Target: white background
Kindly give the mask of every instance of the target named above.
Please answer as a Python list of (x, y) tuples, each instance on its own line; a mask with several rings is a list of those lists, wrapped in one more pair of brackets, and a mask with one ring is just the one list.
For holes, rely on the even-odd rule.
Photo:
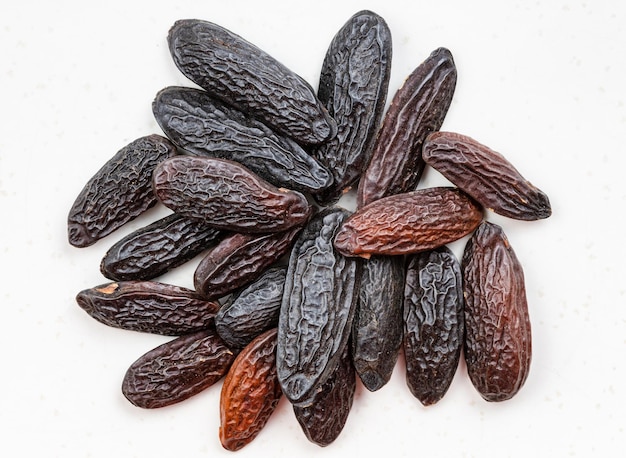
[[(259, 437), (237, 456), (298, 456), (357, 457), (379, 455), (439, 457), (616, 456), (626, 442), (625, 379), (626, 315), (624, 269), (626, 103), (626, 12), (623, 1), (361, 1), (202, 1), (173, 1), (39, 2), (22, 0), (0, 7), (0, 234), (1, 283), (0, 452), (1, 456), (92, 457), (227, 457), (217, 438), (220, 384), (176, 406), (146, 412), (127, 403), (119, 386), (127, 367), (144, 352), (170, 339), (108, 328), (83, 313), (74, 300), (77, 291), (106, 282), (97, 268), (106, 249), (123, 235), (165, 213), (161, 207), (89, 248), (71, 248), (66, 239), (66, 214), (83, 185), (112, 154), (135, 138), (159, 131), (150, 109), (156, 91), (171, 84), (191, 85), (174, 67), (166, 46), (167, 31), (176, 19), (199, 18), (219, 23), (260, 46), (316, 86), (323, 55), (334, 34), (353, 13), (368, 8), (385, 17), (393, 33), (394, 51), (389, 100), (404, 78), (436, 47), (447, 46), (455, 56), (459, 77), (455, 97), (443, 128), (467, 134), (505, 154), (529, 180), (550, 195), (554, 216), (541, 222), (521, 223), (489, 215), (489, 219), (502, 225), (524, 266), (533, 331), (534, 356), (528, 382), (513, 400), (497, 404), (484, 402), (470, 384), (462, 363), (447, 395), (436, 405), (426, 409), (408, 393), (401, 358), (389, 384), (374, 394), (359, 386), (347, 425), (336, 442), (323, 450), (307, 441), (284, 399)], [(192, 265), (161, 278), (191, 288)], [(446, 182), (432, 170), (425, 176), (424, 186)], [(459, 255), (461, 241), (452, 247)]]

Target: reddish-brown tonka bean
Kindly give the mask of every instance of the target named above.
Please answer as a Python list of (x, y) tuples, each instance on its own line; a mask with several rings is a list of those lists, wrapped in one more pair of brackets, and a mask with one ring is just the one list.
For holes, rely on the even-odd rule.
[(159, 346), (143, 355), (130, 366), (125, 375), (122, 385), (122, 393), (132, 404), (144, 408), (159, 408), (180, 402), (202, 391), (222, 379), (227, 372), (235, 357), (234, 352), (227, 348), (213, 327), (204, 331), (183, 336)]
[(458, 239), (470, 233), (476, 228), (483, 218), (482, 208), (462, 191), (451, 187), (434, 187), (396, 195), (377, 200), (358, 210), (344, 222), (334, 241), (335, 248), (345, 256), (359, 256), (367, 258), (373, 255), (403, 255), (433, 249)]
[(264, 269), (268, 267), (289, 251), (296, 237), (303, 228), (297, 227), (290, 230), (274, 234), (243, 234), (235, 233), (225, 238), (216, 246), (209, 251), (199, 263), (194, 273), (194, 287), (202, 296), (208, 299), (220, 298), (255, 280), (263, 273)]
[(484, 221), (466, 245), (462, 260), (463, 284), (465, 304), (465, 322), (466, 332), (464, 354), (470, 379), (477, 390), (486, 401), (502, 401), (513, 397), (524, 384), (530, 368), (532, 347), (531, 340), (531, 331), (523, 271), (520, 263), (500, 226)]
[(521, 220), (535, 220), (547, 218), (551, 215), (551, 206), (547, 195), (526, 180), (504, 156), (467, 136), (449, 132), (435, 132), (428, 137), (423, 150), (423, 156), (426, 162), (485, 207), (503, 216)]
[(241, 351), (233, 363), (223, 383), (220, 398), (220, 421), (219, 436), (222, 446), (226, 449), (232, 451), (239, 450), (256, 438), (266, 424), (277, 406), (282, 394), (276, 371), (276, 329), (272, 329), (257, 337)]
[(298, 192), (275, 187), (236, 162), (222, 159), (204, 157), (178, 156), (161, 163), (154, 171), (153, 180), (154, 189), (161, 202), (178, 214), (191, 218), (199, 219), (214, 227), (230, 231), (250, 233), (265, 233), (282, 231), (305, 223), (311, 215), (312, 209), (304, 195)]
[(105, 284), (81, 291), (76, 298), (78, 305), (96, 320), (106, 325), (123, 329), (157, 334), (177, 336), (210, 328), (213, 324), (213, 318), (221, 305), (217, 302), (207, 301), (193, 290), (173, 285), (150, 281), (124, 281)]
[(70, 210), (68, 217), (68, 239), (70, 244), (77, 247), (84, 247), (92, 245), (155, 205), (158, 201), (152, 190), (151, 179), (154, 170), (158, 163), (176, 154), (176, 147), (167, 139), (159, 135), (149, 135), (135, 140), (120, 150), (110, 159), (103, 166), (87, 183), (77, 197)]
[(391, 195), (412, 191), (416, 188), (425, 166), (422, 156), (422, 144), (429, 133), (439, 130), (451, 103), (456, 84), (457, 74), (451, 52), (443, 47), (432, 52), (430, 56), (411, 73), (402, 86), (396, 93), (382, 123), (369, 164), (359, 183), (357, 198), (357, 208), (362, 207), (378, 199)]

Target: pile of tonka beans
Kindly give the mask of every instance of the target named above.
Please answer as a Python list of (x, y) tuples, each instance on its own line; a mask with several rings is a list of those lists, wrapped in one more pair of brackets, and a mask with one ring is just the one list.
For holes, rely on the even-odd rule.
[[(317, 92), (299, 76), (242, 37), (204, 20), (178, 20), (169, 31), (168, 42), (173, 60), (182, 73), (199, 87), (166, 87), (157, 94), (151, 110), (164, 133), (141, 137), (122, 148), (89, 180), (71, 208), (68, 219), (68, 242), (78, 248), (92, 245), (157, 204), (167, 207), (172, 213), (126, 235), (107, 249), (99, 270), (110, 282), (77, 293), (77, 303), (93, 318), (109, 326), (173, 337), (140, 357), (128, 369), (122, 381), (122, 393), (133, 405), (150, 410), (178, 403), (221, 381), (219, 440), (227, 450), (238, 450), (258, 436), (283, 396), (288, 400), (307, 439), (324, 447), (339, 437), (352, 407), (357, 379), (371, 392), (388, 383), (401, 350), (405, 354), (407, 387), (425, 405), (433, 405), (445, 395), (463, 354), (472, 383), (486, 401), (502, 401), (513, 397), (525, 383), (531, 360), (531, 332), (522, 268), (501, 227), (486, 220), (489, 212), (524, 221), (547, 218), (552, 212), (547, 196), (525, 179), (503, 155), (463, 134), (439, 131), (454, 94), (457, 72), (450, 50), (437, 48), (408, 76), (385, 110), (392, 57), (391, 32), (383, 19), (369, 10), (354, 14), (332, 39), (323, 63)], [(154, 280), (198, 256), (192, 290)], [(419, 188), (424, 168), (431, 167), (451, 182), (450, 186)], [(468, 235), (461, 261), (446, 245)], [(349, 191), (356, 192), (356, 208), (350, 211), (337, 203)]]

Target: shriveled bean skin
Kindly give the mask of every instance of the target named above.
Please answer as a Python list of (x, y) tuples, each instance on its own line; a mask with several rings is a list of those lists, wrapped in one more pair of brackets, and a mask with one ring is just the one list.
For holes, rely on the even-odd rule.
[(444, 48), (438, 48), (421, 64), (411, 73), (402, 86), (396, 93), (387, 111), (375, 144), (370, 162), (360, 181), (357, 196), (357, 204), (359, 208), (385, 196), (412, 191), (416, 187), (426, 165), (422, 157), (422, 145), (428, 134), (440, 129), (451, 103), (456, 84), (457, 75), (456, 68), (450, 51)]
[(313, 155), (331, 170), (334, 180), (332, 186), (314, 195), (318, 203), (327, 205), (338, 200), (345, 191), (355, 185), (369, 161), (377, 131), (384, 111), (391, 68), (392, 52), (392, 42), (391, 33), (384, 19), (371, 11), (361, 11), (352, 16), (334, 37), (327, 51), (320, 77), (318, 96), (336, 121), (338, 129), (337, 135), (331, 140), (312, 150)]
[(100, 266), (101, 273), (107, 278), (118, 281), (139, 280), (150, 280), (164, 274), (190, 260), (203, 251), (218, 243), (224, 232), (195, 219), (190, 219), (177, 214), (171, 214), (133, 232), (121, 239), (110, 248), (102, 259)]
[(211, 249), (200, 262), (194, 273), (194, 287), (202, 296), (208, 299), (219, 298), (233, 292), (258, 278), (266, 268), (277, 261), (284, 255), (288, 253), (302, 228), (298, 227), (283, 232), (272, 234), (242, 234), (236, 233), (223, 239), (218, 245)]
[(482, 220), (483, 215), (482, 208), (468, 196), (457, 188), (449, 187), (435, 187), (391, 196), (375, 201), (355, 212), (342, 226), (335, 239), (334, 245), (339, 252), (347, 256), (360, 256), (366, 258), (374, 254), (385, 255), (400, 255), (429, 250), (456, 240), (472, 232)]
[(105, 284), (79, 292), (76, 298), (78, 305), (95, 319), (106, 325), (123, 329), (156, 334), (176, 336), (199, 331), (213, 326), (213, 318), (220, 306), (218, 302), (208, 301), (204, 299), (193, 290), (173, 285), (150, 281), (124, 281)]
[(423, 155), (426, 162), (485, 207), (501, 215), (518, 220), (537, 220), (549, 217), (552, 212), (548, 196), (525, 179), (503, 155), (467, 136), (451, 132), (436, 132), (429, 136), (424, 146)]
[(381, 388), (389, 381), (396, 363), (402, 342), (403, 330), (403, 322), (404, 260), (402, 256), (373, 256), (362, 263), (359, 299), (352, 331), (352, 357), (356, 371), (364, 385), (370, 391), (375, 391)]
[(521, 265), (500, 226), (484, 221), (469, 241), (463, 254), (462, 263), (466, 331), (464, 354), (470, 379), (483, 398), (488, 401), (501, 401), (509, 399), (518, 393), (525, 382), (529, 372), (532, 353), (531, 331), (523, 271)]
[(349, 214), (347, 210), (337, 207), (326, 209), (315, 215), (297, 239), (291, 252), (279, 319), (277, 358), (278, 375), (284, 394), (294, 404), (305, 404), (313, 398), (336, 368), (344, 349), (348, 342), (358, 296), (359, 261), (341, 256), (333, 248), (332, 241), (338, 229)]
[(167, 138), (157, 135), (150, 135), (136, 140), (121, 149), (110, 159), (103, 166), (87, 183), (77, 197), (69, 212), (68, 219), (68, 240), (71, 245), (78, 247), (90, 246), (138, 216), (158, 202), (152, 190), (151, 181), (152, 174), (158, 163), (176, 154), (176, 148)]
[(276, 363), (276, 328), (265, 332), (256, 338), (241, 351), (233, 363), (224, 381), (220, 397), (220, 421), (219, 436), (222, 446), (226, 449), (232, 451), (239, 450), (256, 438), (263, 428), (276, 408), (282, 396), (282, 392), (277, 378)]
[(131, 403), (142, 408), (159, 408), (183, 401), (216, 383), (224, 377), (235, 358), (234, 352), (227, 348), (215, 330), (215, 328), (179, 337), (157, 347), (143, 355), (130, 366), (123, 379), (122, 392)]
[(178, 156), (161, 163), (154, 171), (153, 182), (155, 192), (161, 202), (178, 214), (191, 218), (199, 219), (216, 228), (237, 232), (258, 233), (265, 233), (282, 231), (305, 223), (310, 217), (312, 209), (304, 195), (298, 192), (275, 187), (236, 162), (222, 159), (204, 157)]
[(153, 112), (157, 121), (168, 137), (177, 145), (190, 154), (228, 159), (240, 163), (269, 182), (277, 186), (305, 192), (318, 192), (328, 187), (333, 179), (329, 171), (304, 150), (300, 145), (290, 138), (277, 134), (264, 124), (240, 111), (225, 104), (202, 90), (182, 87), (168, 87), (158, 93), (153, 103)]
[(452, 382), (457, 369), (463, 345), (464, 329), (462, 277), (460, 263), (453, 253), (446, 246), (434, 250), (411, 255), (408, 260), (404, 301), (404, 348), (406, 364), (406, 380), (411, 393), (426, 406), (434, 404), (444, 396)]
[(324, 384), (321, 390), (313, 399), (309, 405), (298, 406), (294, 404), (293, 409), (297, 420), (306, 436), (310, 441), (322, 447), (329, 445), (337, 439), (344, 427), (352, 407), (356, 388), (356, 377), (348, 345), (344, 350), (341, 358), (336, 369)]
[(316, 97), (315, 92), (306, 81), (265, 52), (229, 30), (207, 21), (190, 19), (177, 21), (170, 30), (168, 37), (169, 49), (176, 65), (183, 74), (211, 94), (242, 111), (249, 113), (300, 143), (317, 144), (332, 138), (336, 132), (336, 124)]
[(215, 323), (217, 331), (229, 347), (236, 349), (244, 347), (260, 334), (272, 328), (277, 328), (286, 274), (286, 266), (268, 268), (259, 278), (234, 294), (232, 298), (220, 308), (215, 317)]

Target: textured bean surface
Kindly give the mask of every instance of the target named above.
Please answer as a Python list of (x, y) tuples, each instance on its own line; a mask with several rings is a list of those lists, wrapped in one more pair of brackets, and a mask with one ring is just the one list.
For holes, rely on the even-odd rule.
[(547, 195), (524, 178), (504, 156), (471, 138), (460, 134), (448, 132), (436, 132), (428, 137), (424, 147), (423, 156), (426, 162), (485, 207), (501, 215), (520, 220), (535, 220), (547, 218), (551, 215), (551, 206)]
[(307, 192), (319, 191), (329, 186), (333, 179), (329, 171), (311, 156), (298, 144), (290, 138), (277, 134), (261, 122), (225, 104), (204, 91), (193, 88), (175, 87), (168, 87), (159, 92), (153, 104), (153, 111), (156, 119), (163, 130), (172, 141), (187, 152), (194, 155), (216, 157), (232, 160), (241, 164), (276, 186)]
[(102, 274), (107, 278), (118, 281), (133, 280), (148, 280), (153, 279), (190, 260), (203, 251), (215, 245), (223, 235), (223, 232), (198, 220), (187, 218), (177, 214), (171, 214), (133, 232), (121, 239), (108, 250), (101, 262), (100, 269)]
[(175, 212), (190, 218), (200, 219), (217, 228), (239, 232), (276, 232), (303, 224), (309, 219), (312, 210), (306, 198), (298, 192), (277, 188), (234, 161), (203, 157), (179, 156), (162, 162), (154, 171), (153, 181), (156, 194), (161, 201)]
[(446, 48), (438, 48), (412, 72), (392, 100), (381, 126), (370, 162), (359, 184), (356, 206), (361, 207), (383, 197), (414, 190), (423, 172), (425, 165), (422, 155), (422, 146), (425, 139), (431, 132), (439, 130), (450, 106), (456, 84), (457, 72), (451, 53)]
[(95, 319), (107, 325), (128, 330), (176, 336), (206, 329), (213, 325), (213, 318), (220, 307), (219, 303), (205, 300), (194, 291), (173, 285), (150, 281), (124, 281), (105, 284), (79, 292), (76, 298), (78, 305)]
[(411, 255), (407, 266), (404, 307), (404, 347), (406, 366), (406, 380), (411, 393), (425, 405), (435, 404), (445, 395), (452, 381), (457, 369), (463, 345), (464, 329), (462, 280), (460, 263), (451, 251), (445, 246), (435, 250)]
[(332, 203), (341, 197), (342, 193), (356, 183), (369, 160), (378, 128), (384, 111), (391, 68), (392, 50), (392, 42), (390, 30), (383, 18), (370, 11), (361, 11), (352, 16), (334, 37), (327, 51), (321, 73), (318, 92), (319, 98), (337, 122), (338, 131), (336, 136), (328, 142), (313, 150), (313, 154), (332, 171), (334, 179), (333, 186), (315, 195), (317, 202), (325, 204)]
[(206, 298), (218, 298), (233, 292), (258, 278), (265, 269), (277, 261), (284, 255), (288, 253), (302, 227), (297, 227), (280, 233), (255, 235), (235, 233), (222, 240), (218, 245), (211, 249), (199, 263), (194, 274), (194, 288)]
[(336, 124), (316, 97), (315, 92), (307, 82), (265, 52), (229, 30), (207, 21), (191, 19), (177, 21), (170, 30), (168, 38), (169, 48), (175, 63), (183, 74), (210, 93), (242, 111), (250, 113), (301, 143), (321, 143), (333, 137), (336, 132)]
[(235, 357), (234, 353), (226, 347), (213, 328), (208, 330), (179, 337), (159, 346), (143, 355), (130, 366), (123, 379), (122, 392), (131, 403), (141, 408), (157, 408), (183, 401), (216, 383), (225, 376)]
[(241, 351), (233, 363), (223, 383), (220, 399), (220, 420), (219, 437), (224, 448), (231, 451), (239, 450), (256, 438), (263, 428), (276, 408), (281, 397), (282, 393), (277, 377), (276, 366), (276, 329), (274, 328), (257, 337)]
[(400, 256), (373, 256), (362, 264), (358, 306), (353, 324), (352, 337), (352, 355), (355, 368), (365, 387), (372, 392), (381, 388), (389, 381), (398, 357), (403, 335), (402, 314), (404, 283), (404, 259)]
[(176, 147), (166, 138), (156, 135), (151, 135), (137, 139), (120, 150), (110, 159), (103, 166), (87, 183), (77, 197), (70, 210), (68, 217), (68, 239), (70, 244), (77, 247), (85, 247), (93, 244), (135, 218), (157, 203), (157, 199), (152, 190), (151, 179), (154, 170), (158, 163), (176, 154)]
[(432, 249), (458, 239), (472, 232), (482, 220), (483, 215), (481, 207), (460, 190), (450, 187), (435, 187), (392, 196), (375, 201), (355, 212), (342, 226), (334, 242), (338, 251), (345, 255), (368, 257), (373, 254), (390, 255), (408, 254)]
[(278, 375), (284, 393), (293, 404), (303, 404), (309, 401), (321, 388), (336, 367), (349, 337), (358, 295), (359, 264), (357, 260), (343, 257), (333, 249), (332, 241), (339, 227), (349, 214), (347, 210), (337, 207), (319, 212), (299, 236), (291, 252), (279, 320), (277, 357)]
[(272, 328), (277, 328), (286, 275), (286, 266), (268, 268), (258, 279), (234, 294), (232, 298), (220, 308), (215, 317), (216, 329), (222, 338), (230, 348), (243, 348), (253, 340), (258, 335)]
[(352, 364), (349, 346), (346, 346), (336, 369), (324, 384), (321, 390), (313, 399), (309, 405), (301, 406), (293, 406), (295, 416), (307, 438), (312, 442), (322, 447), (330, 444), (338, 438), (345, 425), (353, 404), (356, 387), (356, 379), (355, 370)]
[(464, 354), (470, 379), (483, 398), (489, 401), (501, 401), (513, 397), (523, 385), (529, 372), (532, 352), (531, 331), (523, 271), (518, 259), (501, 228), (493, 223), (483, 222), (466, 245), (462, 260), (463, 283), (465, 302), (465, 314), (466, 332)]

